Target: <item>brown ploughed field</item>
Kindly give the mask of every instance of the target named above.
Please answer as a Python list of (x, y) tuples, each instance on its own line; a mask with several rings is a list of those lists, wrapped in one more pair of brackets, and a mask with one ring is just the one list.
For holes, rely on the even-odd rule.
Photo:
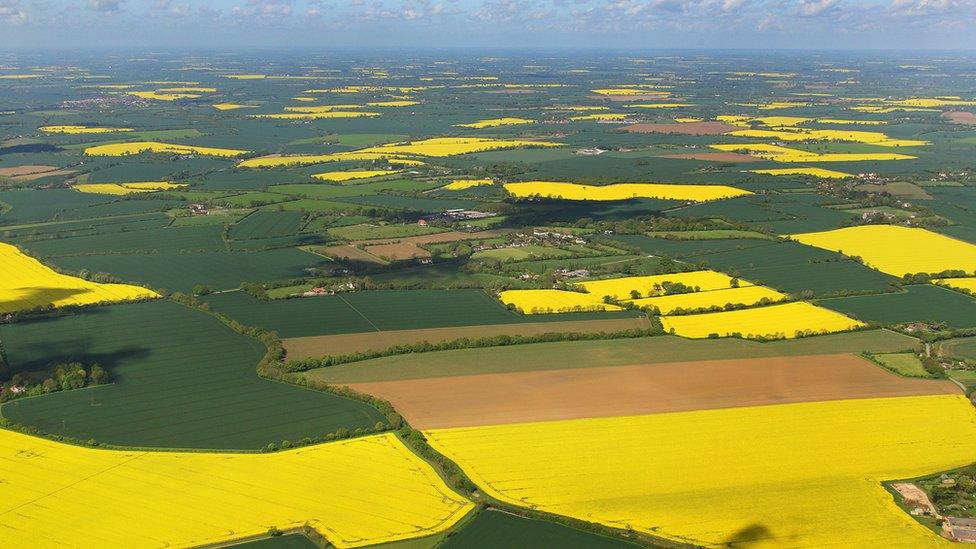
[(976, 125), (976, 114), (966, 111), (954, 111), (950, 112), (943, 112), (942, 117), (951, 123), (969, 125)]
[(700, 122), (678, 123), (657, 123), (635, 124), (621, 128), (627, 132), (634, 133), (674, 134), (699, 136), (702, 135), (721, 135), (733, 131), (743, 129), (718, 121), (704, 121)]
[(831, 400), (959, 393), (959, 388), (950, 381), (914, 379), (897, 376), (855, 354), (826, 355), (666, 363), (446, 377), (383, 382), (351, 383), (348, 387), (389, 401), (417, 429), (444, 428), (597, 417), (603, 417)]
[(38, 165), (22, 165), (13, 167), (0, 168), (0, 176), (11, 177), (29, 175), (55, 171), (60, 169), (56, 166)]

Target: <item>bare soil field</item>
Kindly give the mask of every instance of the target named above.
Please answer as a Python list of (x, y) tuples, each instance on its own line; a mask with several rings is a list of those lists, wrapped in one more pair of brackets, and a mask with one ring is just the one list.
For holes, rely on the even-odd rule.
[(598, 320), (570, 321), (490, 325), (389, 331), (292, 338), (282, 340), (288, 359), (296, 360), (305, 358), (348, 354), (373, 350), (383, 350), (395, 345), (427, 342), (434, 343), (463, 338), (480, 338), (501, 335), (539, 335), (547, 333), (587, 333), (614, 332), (636, 329), (647, 329), (650, 322), (644, 317)]
[(644, 364), (624, 366), (446, 377), (410, 380), (348, 384), (355, 390), (389, 400), (414, 428), (429, 429), (597, 417), (604, 417), (832, 400), (960, 393), (959, 388), (949, 381), (911, 379), (897, 376), (854, 354)]
[(965, 111), (952, 111), (950, 112), (944, 112), (942, 115), (943, 118), (951, 123), (969, 125), (976, 125), (976, 113)]
[(689, 160), (697, 160), (717, 162), (736, 163), (747, 163), (765, 161), (763, 159), (744, 154), (728, 152), (700, 152), (696, 153), (686, 153), (670, 155), (663, 155), (658, 158), (684, 159)]
[(56, 166), (40, 165), (23, 165), (14, 167), (0, 168), (0, 176), (11, 177), (29, 175), (55, 171), (60, 168)]
[(381, 259), (359, 249), (351, 245), (335, 245), (337, 246), (318, 247), (314, 248), (316, 253), (323, 254), (334, 258), (367, 263), (386, 264), (386, 262)]
[(622, 129), (630, 133), (678, 134), (699, 136), (704, 135), (721, 135), (733, 131), (743, 129), (718, 121), (704, 121), (698, 122), (681, 123), (636, 124), (623, 127)]

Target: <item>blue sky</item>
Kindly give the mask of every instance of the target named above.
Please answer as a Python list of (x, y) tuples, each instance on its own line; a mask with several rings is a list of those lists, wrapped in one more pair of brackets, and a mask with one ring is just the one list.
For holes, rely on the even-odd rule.
[(0, 0), (0, 48), (155, 47), (267, 48), (356, 46), (371, 47), (469, 47), (646, 48), (963, 49), (976, 49), (976, 0), (342, 0)]

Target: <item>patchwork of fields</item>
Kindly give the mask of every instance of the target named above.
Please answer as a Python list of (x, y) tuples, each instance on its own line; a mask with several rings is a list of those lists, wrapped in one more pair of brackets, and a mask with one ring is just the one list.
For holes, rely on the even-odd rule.
[[(959, 52), (878, 54), (630, 53), (345, 52), (301, 55), (254, 53), (0, 53), (0, 547), (383, 547), (389, 549), (472, 547), (928, 547), (948, 544), (936, 531), (944, 517), (976, 518), (971, 478), (932, 487), (919, 480), (943, 518), (921, 512), (882, 484), (967, 466), (976, 457), (976, 294), (976, 177), (973, 172), (976, 60)], [(303, 2), (249, 3), (233, 16), (314, 18)], [(453, 9), (419, 4), (388, 25), (454, 16)], [(184, 8), (158, 5), (146, 21), (154, 25)], [(625, 16), (636, 20), (668, 8), (641, 4)], [(544, 21), (512, 7), (511, 20)], [(91, 12), (126, 12), (92, 2)]]

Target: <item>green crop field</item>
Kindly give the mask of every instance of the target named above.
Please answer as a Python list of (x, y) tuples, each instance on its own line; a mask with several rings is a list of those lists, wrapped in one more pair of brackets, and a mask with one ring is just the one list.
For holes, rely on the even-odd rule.
[(281, 211), (283, 212), (259, 210), (252, 213), (231, 226), (229, 236), (236, 240), (257, 239), (286, 236), (295, 234), (302, 228), (303, 216), (301, 212), (291, 211)]
[(285, 535), (272, 537), (264, 539), (233, 545), (235, 549), (318, 549), (318, 546), (306, 537), (300, 534)]
[(221, 236), (222, 229), (219, 225), (204, 226), (156, 228), (150, 226), (149, 233), (137, 230), (130, 230), (66, 238), (40, 240), (22, 243), (33, 255), (55, 258), (59, 257), (107, 254), (213, 252), (226, 250), (226, 245)]
[(963, 328), (976, 327), (976, 299), (948, 289), (932, 285), (913, 285), (905, 288), (905, 292), (820, 300), (820, 305), (854, 316), (863, 321), (872, 321), (887, 325), (891, 325), (915, 322), (930, 322), (943, 323), (952, 328)]
[(692, 340), (671, 336), (662, 336), (634, 339), (541, 343), (515, 346), (443, 351), (381, 358), (312, 370), (303, 375), (333, 384), (475, 374), (628, 365), (632, 364), (818, 354), (855, 353), (868, 351), (895, 352), (913, 348), (918, 340), (883, 329), (764, 343), (737, 339), (707, 340)]
[(74, 272), (86, 269), (92, 272), (103, 272), (110, 273), (128, 282), (147, 284), (155, 288), (184, 291), (189, 291), (195, 284), (203, 284), (216, 289), (230, 289), (238, 287), (241, 283), (295, 278), (306, 274), (306, 269), (329, 264), (327, 259), (292, 248), (285, 248), (255, 252), (157, 253), (135, 254), (119, 254), (59, 257), (53, 263), (62, 268)]
[(932, 377), (924, 368), (918, 357), (913, 353), (883, 353), (874, 355), (873, 358), (887, 368), (901, 375), (912, 377)]
[(44, 368), (52, 361), (71, 359), (104, 365), (113, 377), (113, 384), (13, 401), (0, 408), (3, 417), (53, 434), (123, 446), (189, 448), (257, 449), (271, 442), (321, 436), (341, 428), (372, 427), (384, 417), (364, 404), (327, 394), (260, 379), (254, 370), (265, 349), (259, 341), (237, 334), (211, 316), (165, 300), (92, 309), (70, 316), (0, 326), (8, 360), (15, 371)]
[(591, 549), (633, 548), (639, 545), (549, 522), (516, 516), (502, 511), (484, 510), (475, 519), (458, 531), (454, 532), (438, 547), (451, 549), (517, 547), (580, 549)]
[(297, 337), (361, 332), (529, 322), (583, 320), (637, 315), (631, 312), (609, 313), (579, 313), (544, 315), (522, 315), (511, 311), (502, 306), (499, 301), (481, 290), (409, 290), (395, 291), (350, 292), (335, 295), (268, 301), (260, 301), (243, 292), (233, 292), (205, 297), (212, 309), (247, 325), (259, 326), (275, 331), (282, 337)]

